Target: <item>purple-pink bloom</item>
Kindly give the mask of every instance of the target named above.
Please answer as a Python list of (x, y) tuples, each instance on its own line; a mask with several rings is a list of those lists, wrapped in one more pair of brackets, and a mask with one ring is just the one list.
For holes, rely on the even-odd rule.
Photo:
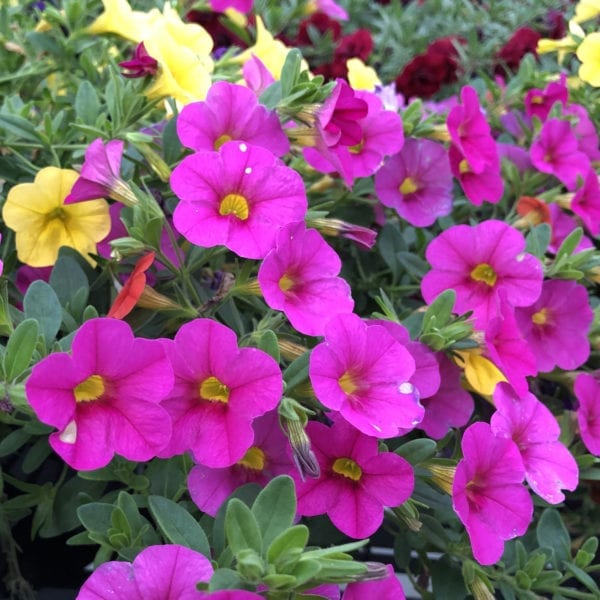
[(600, 381), (591, 375), (586, 373), (582, 373), (576, 378), (574, 386), (574, 391), (579, 403), (577, 410), (577, 419), (582, 440), (589, 452), (600, 457)]
[(158, 61), (149, 55), (143, 42), (141, 42), (136, 46), (133, 58), (131, 60), (120, 62), (119, 66), (125, 70), (121, 74), (127, 78), (134, 78), (145, 77), (149, 75), (155, 75), (158, 70)]
[(566, 370), (576, 369), (586, 361), (590, 353), (590, 345), (588, 334), (593, 318), (593, 312), (590, 306), (587, 289), (574, 281), (564, 280), (546, 280), (543, 284), (541, 294), (537, 300), (529, 306), (515, 309), (515, 316), (520, 330), (536, 358), (538, 371), (545, 372), (551, 371), (557, 366)]
[(395, 507), (406, 501), (412, 493), (414, 486), (414, 474), (408, 462), (397, 454), (390, 452), (378, 453), (378, 439), (363, 434), (338, 416), (331, 427), (317, 422), (309, 422), (306, 429), (321, 469), (321, 476), (317, 479), (300, 480), (299, 474), (293, 474), (295, 480), (299, 515), (312, 516), (326, 513), (337, 528), (350, 537), (361, 538), (369, 536), (381, 526), (385, 506)]
[(499, 292), (503, 290), (512, 306), (529, 306), (539, 297), (543, 276), (542, 266), (538, 258), (524, 252), (526, 243), (524, 237), (519, 231), (502, 221), (488, 220), (475, 226), (459, 225), (447, 229), (430, 243), (425, 255), (432, 268), (423, 278), (421, 288), (424, 299), (430, 304), (441, 292), (453, 288), (456, 292), (455, 311), (460, 314), (472, 310), (478, 328), (483, 330), (490, 319), (498, 315)]
[(239, 12), (243, 13), (247, 13), (251, 11), (253, 7), (254, 0), (209, 0), (211, 7), (213, 11), (222, 13), (229, 9), (233, 9)]
[(343, 600), (364, 600), (368, 599), (387, 600), (405, 600), (405, 595), (402, 586), (391, 565), (386, 565), (388, 576), (384, 579), (372, 581), (356, 582), (348, 584), (341, 599)]
[(578, 142), (578, 149), (586, 155), (592, 161), (600, 161), (599, 139), (595, 123), (590, 117), (588, 111), (584, 106), (577, 104), (570, 104), (564, 108), (562, 113), (566, 116), (572, 116), (576, 117), (576, 123), (572, 126), (572, 130)]
[(244, 80), (247, 86), (255, 95), (260, 96), (265, 89), (275, 82), (274, 77), (261, 60), (256, 55), (252, 54), (250, 59), (245, 61), (242, 67), (242, 72)]
[(79, 176), (63, 203), (68, 204), (86, 200), (108, 197), (121, 202), (126, 205), (131, 206), (136, 204), (137, 200), (130, 187), (120, 176), (120, 169), (124, 146), (124, 142), (120, 140), (111, 140), (105, 143), (98, 137), (86, 149), (84, 162)]
[(171, 179), (172, 189), (181, 200), (174, 211), (174, 226), (192, 243), (205, 247), (223, 245), (244, 258), (263, 258), (273, 246), (279, 228), (291, 222), (303, 220), (307, 209), (307, 201), (303, 181), (296, 171), (288, 167), (269, 151), (261, 147), (233, 141), (222, 145), (218, 152), (200, 151), (186, 158), (174, 169)]
[(302, 221), (284, 226), (277, 235), (275, 246), (264, 259), (258, 273), (258, 279), (265, 301), (270, 308), (283, 311), (295, 329), (307, 335), (322, 335), (326, 324), (336, 314), (351, 313), (354, 306), (350, 287), (344, 279), (338, 276), (341, 269), (341, 260), (335, 251), (330, 247), (316, 230), (306, 228)]
[(163, 404), (173, 418), (173, 435), (170, 443), (159, 455), (166, 458), (191, 450), (197, 463), (210, 467), (229, 467), (241, 459), (254, 442), (253, 420), (276, 407), (282, 395), (282, 374), (276, 361), (258, 348), (238, 348), (236, 336), (231, 329), (211, 319), (197, 319), (183, 325), (176, 334), (174, 341), (163, 340), (175, 371), (175, 384), (172, 392)]
[(86, 581), (77, 596), (77, 600), (193, 600), (205, 597), (205, 593), (197, 590), (196, 585), (201, 582), (208, 582), (213, 574), (213, 568), (209, 559), (192, 549), (177, 545), (155, 545), (144, 548), (132, 562), (111, 561), (101, 564)]
[(543, 125), (541, 130), (531, 145), (530, 152), (531, 161), (535, 168), (542, 172), (554, 175), (570, 190), (576, 189), (578, 178), (584, 179), (591, 167), (589, 159), (585, 154), (578, 149), (578, 142), (574, 134), (570, 122), (557, 119), (548, 119)]
[(461, 97), (462, 103), (452, 108), (447, 117), (447, 127), (452, 143), (468, 163), (471, 172), (476, 174), (482, 173), (487, 166), (498, 162), (498, 156), (495, 142), (491, 134), (490, 127), (482, 111), (477, 93), (471, 86), (464, 86), (461, 91)]
[(135, 338), (128, 323), (108, 318), (97, 318), (86, 321), (73, 338), (71, 354), (62, 352), (51, 354), (35, 365), (26, 384), (26, 392), (29, 403), (41, 421), (59, 429), (49, 437), (50, 446), (72, 467), (78, 470), (92, 470), (106, 466), (116, 453), (131, 461), (146, 461), (156, 456), (167, 443), (171, 434), (170, 420), (167, 413), (159, 404), (173, 388), (173, 372), (161, 341)]
[(533, 503), (527, 490), (522, 484), (525, 474), (525, 469), (517, 445), (510, 439), (495, 436), (492, 432), (489, 424), (478, 421), (465, 430), (462, 441), (463, 458), (457, 466), (452, 489), (453, 508), (466, 528), (469, 536), (474, 557), (480, 564), (490, 565), (498, 561), (503, 553), (505, 541), (524, 534), (533, 516)]
[(600, 234), (600, 187), (597, 173), (591, 168), (586, 175), (583, 185), (576, 191), (572, 200), (570, 208), (576, 215), (580, 217), (585, 226), (592, 236), (596, 236)]
[(334, 19), (343, 20), (348, 20), (348, 15), (347, 11), (333, 0), (315, 0), (317, 11), (324, 13), (330, 17)]
[(528, 91), (524, 99), (526, 114), (530, 117), (537, 116), (542, 122), (546, 120), (552, 108), (556, 102), (560, 102), (564, 107), (567, 103), (569, 94), (566, 84), (566, 75), (561, 72), (560, 80), (550, 82), (543, 90), (535, 88)]
[(422, 227), (432, 225), (438, 217), (448, 215), (452, 208), (452, 195), (453, 181), (447, 152), (441, 144), (430, 140), (412, 138), (407, 140), (399, 153), (387, 159), (375, 175), (375, 191), (378, 198), (384, 205), (395, 209), (400, 216), (416, 227)]
[[(564, 212), (557, 203), (552, 203), (548, 205), (550, 211), (552, 234), (548, 249), (552, 254), (557, 252), (562, 243), (566, 238), (578, 225), (575, 219)], [(592, 241), (585, 235), (583, 235), (580, 242), (576, 248), (575, 253), (594, 247)]]
[(234, 140), (266, 148), (278, 157), (287, 153), (290, 147), (288, 138), (284, 133), (276, 113), (259, 104), (253, 91), (244, 86), (234, 84), (224, 81), (213, 83), (209, 90), (205, 101), (191, 103), (184, 106), (177, 120), (177, 133), (183, 145), (196, 151), (203, 150), (218, 150), (225, 142)]
[(335, 315), (325, 326), (325, 341), (315, 347), (310, 356), (309, 376), (317, 398), (328, 408), (339, 411), (342, 417), (363, 433), (383, 438), (394, 437), (402, 429), (413, 429), (422, 419), (424, 410), (418, 401), (418, 393), (410, 381), (415, 371), (415, 362), (409, 351), (379, 324), (368, 325), (355, 314)]
[(273, 478), (278, 475), (290, 473), (295, 469), (287, 453), (288, 442), (279, 424), (277, 411), (272, 411), (254, 420), (253, 424), (254, 438), (252, 445), (246, 452), (243, 457), (230, 467), (222, 468), (211, 468), (200, 464), (193, 467), (188, 478), (188, 488), (193, 501), (204, 512), (214, 517), (224, 500), (228, 497), (239, 487), (251, 481), (264, 486)]
[(494, 435), (512, 439), (518, 447), (525, 469), (525, 477), (532, 490), (549, 503), (554, 504), (562, 502), (565, 497), (561, 489), (573, 490), (577, 487), (579, 471), (575, 459), (566, 447), (559, 441), (560, 427), (552, 413), (532, 393), (518, 394), (507, 383), (501, 382), (494, 389), (493, 400), (497, 410), (491, 417), (491, 428)]

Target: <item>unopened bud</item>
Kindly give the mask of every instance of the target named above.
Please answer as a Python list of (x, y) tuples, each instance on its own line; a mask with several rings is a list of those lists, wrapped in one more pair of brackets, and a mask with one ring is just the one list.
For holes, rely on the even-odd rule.
[(150, 309), (159, 310), (177, 310), (182, 308), (181, 306), (166, 296), (156, 291), (150, 286), (146, 285), (143, 290), (141, 295), (137, 302), (137, 306)]
[(456, 467), (455, 465), (446, 465), (437, 463), (433, 461), (428, 461), (422, 464), (426, 469), (430, 471), (432, 475), (431, 480), (441, 489), (449, 495), (452, 495), (452, 490)]
[(293, 459), (303, 481), (306, 476), (316, 478), (320, 477), (320, 467), (317, 459), (314, 453), (311, 449), (311, 443), (299, 419), (295, 420), (282, 418), (292, 450)]

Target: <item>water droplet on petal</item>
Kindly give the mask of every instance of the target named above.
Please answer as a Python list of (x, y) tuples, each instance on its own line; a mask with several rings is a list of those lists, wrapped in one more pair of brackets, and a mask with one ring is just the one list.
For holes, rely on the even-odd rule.
[(251, 174), (252, 172), (252, 168), (250, 167), (246, 167), (244, 171), (245, 174)]
[(414, 385), (409, 382), (402, 382), (398, 387), (399, 392), (403, 394), (413, 394), (415, 390), (415, 389)]
[(375, 424), (373, 423), (371, 423), (371, 425), (376, 431), (381, 432), (381, 428)]
[(75, 444), (77, 437), (77, 425), (74, 420), (71, 420), (66, 426), (64, 430), (60, 433), (59, 438), (63, 443), (71, 444)]
[(246, 144), (244, 143), (240, 143), (239, 148), (241, 152), (246, 152), (248, 148)]

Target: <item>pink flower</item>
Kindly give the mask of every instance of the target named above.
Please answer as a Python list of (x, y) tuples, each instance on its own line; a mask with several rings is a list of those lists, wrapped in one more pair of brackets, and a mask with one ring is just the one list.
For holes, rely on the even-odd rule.
[[(556, 253), (562, 243), (566, 238), (578, 225), (575, 219), (564, 212), (555, 202), (548, 206), (550, 212), (552, 232), (551, 240), (548, 246), (548, 250), (553, 253)], [(575, 253), (594, 247), (592, 241), (584, 234), (581, 240), (575, 250)]]
[(232, 330), (212, 319), (197, 319), (183, 325), (177, 333), (173, 342), (163, 341), (172, 362), (175, 375), (175, 384), (173, 391), (163, 403), (173, 418), (173, 435), (170, 443), (159, 455), (166, 458), (191, 449), (198, 464), (219, 468), (231, 466), (239, 461), (253, 444), (254, 438), (252, 421), (276, 407), (282, 395), (282, 376), (278, 365), (268, 354), (256, 348), (238, 348), (236, 336)]
[(583, 184), (575, 193), (570, 208), (576, 215), (580, 217), (588, 231), (593, 236), (600, 234), (600, 186), (598, 180), (598, 176), (594, 170), (590, 169), (587, 174)]
[(447, 125), (452, 143), (468, 163), (471, 171), (476, 174), (482, 173), (485, 167), (498, 162), (498, 156), (495, 142), (491, 135), (490, 127), (482, 111), (477, 93), (471, 86), (464, 86), (461, 91), (462, 104), (456, 106), (448, 112)]
[(184, 106), (177, 120), (177, 133), (183, 145), (196, 151), (203, 150), (217, 150), (227, 141), (235, 140), (265, 148), (277, 156), (282, 156), (289, 151), (289, 140), (283, 131), (276, 113), (268, 110), (258, 103), (256, 96), (249, 88), (220, 80), (211, 86), (205, 101), (191, 103)]
[(600, 382), (591, 375), (583, 373), (575, 379), (574, 390), (575, 394), (579, 402), (579, 406), (577, 410), (577, 418), (579, 427), (579, 431), (584, 444), (590, 453), (600, 457)]
[(303, 221), (284, 226), (278, 233), (275, 246), (264, 259), (258, 273), (258, 279), (265, 301), (269, 307), (284, 312), (295, 329), (307, 335), (322, 335), (326, 324), (333, 315), (351, 313), (354, 306), (349, 285), (339, 275), (341, 268), (341, 262), (337, 254), (325, 241), (315, 229), (306, 229)]
[(391, 452), (379, 453), (377, 440), (360, 432), (342, 419), (337, 418), (331, 428), (316, 422), (308, 422), (307, 431), (321, 468), (321, 478), (303, 481), (294, 473), (298, 503), (298, 514), (305, 516), (313, 516), (326, 513), (337, 528), (350, 537), (359, 538), (370, 536), (382, 525), (384, 506), (397, 506), (409, 499), (414, 487), (414, 476), (411, 466), (400, 456)]
[(407, 140), (399, 153), (387, 159), (375, 175), (375, 190), (378, 198), (384, 205), (395, 209), (401, 217), (405, 219), (413, 226), (422, 227), (432, 225), (438, 217), (448, 215), (452, 208), (452, 194), (453, 182), (447, 152), (441, 144), (425, 139), (411, 139)]
[(255, 95), (260, 96), (265, 89), (275, 82), (274, 77), (259, 58), (252, 53), (251, 59), (246, 60), (242, 67), (242, 72), (244, 80), (247, 86)]
[(466, 528), (471, 544), (474, 557), (480, 564), (490, 565), (498, 561), (503, 553), (505, 541), (524, 534), (533, 516), (533, 503), (527, 490), (522, 484), (525, 474), (525, 469), (517, 445), (510, 439), (493, 436), (489, 423), (477, 422), (465, 430), (462, 441), (463, 459), (457, 464), (452, 493), (454, 510)]
[(206, 594), (195, 589), (198, 582), (209, 582), (213, 572), (213, 568), (209, 559), (194, 550), (178, 545), (155, 545), (147, 547), (138, 554), (132, 563), (121, 561), (108, 561), (99, 566), (86, 581), (77, 596), (77, 600), (148, 600), (152, 599), (169, 600), (191, 600), (203, 598)]
[(508, 384), (501, 382), (495, 388), (493, 398), (497, 411), (492, 415), (491, 422), (492, 433), (497, 436), (512, 439), (518, 446), (525, 469), (526, 480), (535, 493), (551, 504), (561, 503), (565, 497), (560, 489), (574, 490), (578, 483), (578, 469), (576, 461), (566, 447), (558, 439), (560, 435), (560, 427), (551, 412), (531, 393), (517, 395)]
[(532, 304), (539, 297), (543, 275), (542, 266), (539, 260), (533, 256), (525, 253), (525, 239), (521, 233), (504, 222), (489, 220), (472, 227), (464, 225), (453, 226), (443, 232), (429, 244), (425, 256), (433, 268), (423, 278), (421, 287), (423, 296), (427, 303), (431, 303), (444, 290), (453, 288), (456, 292), (455, 312), (460, 313), (472, 310), (479, 329), (484, 329), (488, 320), (498, 315), (499, 291), (504, 290), (512, 306), (526, 306)]
[(334, 19), (343, 20), (348, 20), (348, 14), (346, 10), (341, 6), (333, 0), (316, 0), (316, 6), (318, 11), (324, 13), (330, 17)]
[(534, 88), (528, 91), (524, 100), (527, 117), (537, 116), (542, 122), (546, 120), (552, 108), (556, 102), (560, 102), (564, 107), (567, 103), (569, 94), (566, 84), (566, 75), (561, 72), (560, 80), (551, 82), (542, 90)]
[(252, 481), (263, 486), (277, 475), (292, 473), (294, 467), (287, 454), (288, 442), (280, 427), (277, 412), (271, 411), (253, 421), (254, 438), (252, 445), (240, 460), (230, 467), (217, 469), (199, 465), (194, 466), (188, 477), (188, 489), (193, 500), (202, 511), (214, 517), (224, 500), (239, 487)]
[(85, 160), (78, 178), (63, 203), (68, 204), (86, 200), (108, 197), (130, 206), (136, 205), (138, 201), (130, 187), (120, 176), (120, 169), (124, 146), (124, 142), (120, 140), (110, 140), (105, 145), (101, 138), (97, 138), (88, 147), (85, 154)]
[(600, 161), (599, 138), (594, 121), (591, 119), (587, 110), (584, 106), (577, 104), (569, 104), (563, 108), (563, 114), (568, 117), (576, 117), (576, 122), (573, 126), (572, 130), (578, 142), (578, 149), (582, 152), (592, 161)]
[(314, 348), (310, 358), (309, 375), (317, 398), (328, 408), (340, 411), (342, 417), (363, 433), (384, 438), (397, 436), (399, 429), (411, 429), (422, 420), (424, 411), (418, 400), (418, 393), (410, 382), (415, 370), (415, 362), (407, 349), (397, 341), (380, 325), (368, 325), (354, 314), (334, 316), (325, 327), (325, 341)]
[(341, 600), (364, 600), (368, 599), (387, 600), (405, 600), (405, 595), (400, 582), (394, 571), (392, 565), (387, 565), (386, 568), (388, 575), (385, 579), (361, 582), (348, 583)]
[(247, 13), (251, 11), (253, 7), (254, 0), (210, 0), (210, 5), (213, 11), (218, 12), (224, 12), (230, 8), (242, 13)]
[(584, 178), (590, 169), (590, 163), (588, 157), (582, 152), (578, 150), (578, 143), (569, 122), (556, 119), (548, 119), (543, 125), (540, 132), (532, 144), (530, 151), (531, 160), (535, 168), (542, 172), (554, 175), (570, 190), (576, 189), (578, 177)]
[(42, 422), (60, 430), (50, 435), (49, 444), (72, 468), (79, 470), (92, 470), (106, 466), (116, 453), (131, 461), (145, 461), (155, 457), (170, 439), (171, 429), (168, 414), (158, 403), (166, 397), (173, 387), (173, 371), (160, 341), (135, 338), (128, 323), (108, 318), (98, 318), (84, 322), (73, 339), (71, 354), (62, 352), (49, 355), (35, 366), (26, 384), (26, 392), (30, 404)]
[(515, 316), (520, 330), (536, 358), (538, 371), (549, 372), (557, 366), (567, 370), (575, 369), (586, 361), (590, 353), (588, 334), (593, 318), (593, 312), (589, 304), (588, 294), (585, 287), (573, 281), (561, 280), (545, 280), (543, 285), (540, 297), (530, 306), (516, 309)]
[(127, 78), (134, 78), (145, 77), (149, 75), (154, 76), (158, 70), (158, 62), (151, 56), (148, 53), (143, 42), (141, 41), (135, 49), (134, 56), (131, 60), (120, 62), (119, 66), (124, 69), (122, 75)]
[(291, 222), (303, 220), (307, 209), (307, 201), (303, 181), (296, 171), (286, 166), (268, 150), (257, 146), (250, 146), (243, 142), (226, 142), (217, 152), (201, 151), (185, 158), (174, 170), (171, 179), (172, 189), (181, 200), (174, 212), (174, 226), (192, 243), (205, 247), (223, 245), (244, 258), (263, 258), (273, 246), (279, 228)]

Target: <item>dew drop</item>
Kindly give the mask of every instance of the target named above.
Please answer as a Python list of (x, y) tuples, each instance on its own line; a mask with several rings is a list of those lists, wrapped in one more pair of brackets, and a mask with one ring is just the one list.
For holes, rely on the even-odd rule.
[(246, 152), (248, 148), (246, 144), (244, 143), (240, 143), (239, 148), (241, 152)]
[(398, 389), (400, 393), (405, 394), (413, 394), (415, 390), (415, 387), (409, 382), (404, 382), (399, 385)]
[(371, 423), (371, 425), (376, 431), (381, 432), (381, 428), (375, 424), (373, 423)]
[(251, 174), (252, 172), (252, 168), (250, 167), (246, 167), (244, 171), (245, 174)]

